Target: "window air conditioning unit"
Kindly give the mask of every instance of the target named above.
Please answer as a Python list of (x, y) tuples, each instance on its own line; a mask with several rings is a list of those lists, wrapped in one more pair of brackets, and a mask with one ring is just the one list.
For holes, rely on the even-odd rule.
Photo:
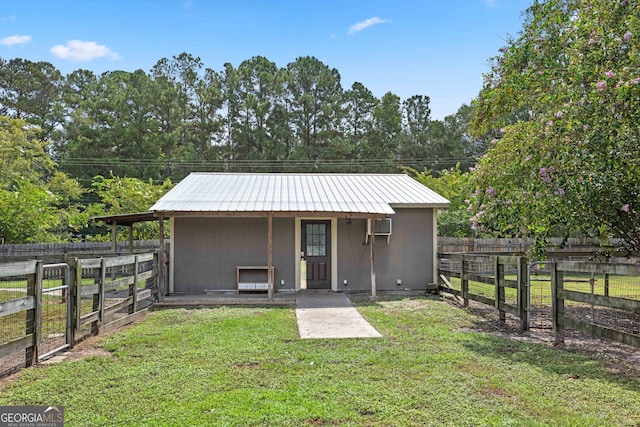
[[(389, 244), (390, 237), (392, 233), (392, 218), (386, 218), (379, 220), (375, 220), (375, 224), (373, 226), (373, 234), (377, 236), (387, 236), (387, 244)], [(372, 222), (369, 218), (367, 221), (367, 228), (366, 241), (368, 244), (368, 240), (372, 233)]]

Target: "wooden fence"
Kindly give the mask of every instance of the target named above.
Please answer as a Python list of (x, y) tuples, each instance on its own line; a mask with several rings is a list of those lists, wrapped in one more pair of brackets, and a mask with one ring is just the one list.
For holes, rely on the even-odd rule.
[[(68, 347), (88, 335), (104, 333), (132, 322), (143, 315), (154, 298), (158, 298), (158, 286), (160, 274), (157, 252), (105, 258), (95, 258), (87, 259), (75, 258), (67, 263), (47, 264), (41, 260), (35, 260), (0, 264), (0, 369), (0, 374), (34, 364)], [(49, 343), (49, 338), (62, 338), (62, 343)]]
[[(605, 338), (640, 348), (640, 265), (573, 262), (566, 261), (551, 264), (552, 304), (552, 319), (556, 343), (564, 342), (564, 329), (571, 328), (596, 337)], [(624, 291), (611, 292), (612, 282), (621, 277), (630, 279)], [(604, 277), (603, 286), (595, 287), (596, 274)]]
[[(563, 343), (565, 329), (573, 329), (592, 336), (604, 338), (640, 348), (640, 264), (599, 263), (593, 262), (559, 261), (545, 263), (544, 269), (549, 278), (545, 285), (535, 282), (537, 292), (546, 290), (548, 312), (557, 343)], [(520, 256), (465, 254), (457, 253), (453, 254), (441, 253), (439, 257), (439, 292), (452, 294), (461, 299), (464, 306), (468, 306), (468, 301), (472, 300), (495, 307), (499, 313), (500, 319), (504, 321), (507, 313), (518, 318), (522, 331), (532, 327), (529, 323), (529, 316), (532, 286), (528, 271), (527, 258)]]
[(114, 254), (140, 253), (144, 253), (157, 250), (159, 246), (159, 240), (139, 240), (141, 241), (125, 242), (117, 242), (114, 252), (113, 242), (79, 242), (57, 243), (25, 244), (0, 244), (0, 262), (7, 262), (36, 259), (42, 259), (53, 262), (63, 262), (69, 259), (76, 257), (109, 256)]
[[(442, 253), (472, 253), (525, 255), (535, 243), (535, 239), (525, 238), (462, 238), (438, 237), (438, 251)], [(573, 259), (580, 260), (604, 253), (600, 240), (591, 238), (570, 238), (565, 241), (559, 238), (550, 238), (547, 253), (547, 259), (561, 259), (566, 260)], [(638, 262), (637, 258), (629, 261), (625, 254), (613, 252), (609, 254), (613, 258), (624, 258), (624, 262)]]
[(500, 319), (504, 322), (506, 313), (516, 316), (520, 322), (520, 327), (523, 331), (528, 329), (527, 261), (525, 257), (511, 256), (500, 256), (465, 254), (439, 254), (439, 291), (452, 294), (463, 299), (464, 307), (468, 306), (468, 301), (472, 300), (495, 307), (499, 312)]

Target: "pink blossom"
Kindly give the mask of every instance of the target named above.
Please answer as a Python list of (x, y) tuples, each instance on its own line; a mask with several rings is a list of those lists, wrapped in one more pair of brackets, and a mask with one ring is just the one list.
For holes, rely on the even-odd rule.
[(596, 86), (599, 91), (603, 91), (607, 89), (607, 85), (606, 81), (600, 81), (596, 83)]
[(546, 167), (542, 167), (539, 171), (540, 176), (542, 177), (546, 177), (547, 175), (547, 169)]
[(610, 70), (605, 73), (605, 75), (606, 77), (611, 78), (616, 74), (612, 73), (614, 72)]
[(550, 120), (546, 122), (547, 127), (548, 126), (552, 126), (553, 125), (553, 121)]
[(625, 212), (629, 212), (630, 208), (629, 204), (624, 204), (621, 209), (621, 210)]
[(631, 32), (627, 32), (623, 35), (623, 39), (626, 41), (629, 41), (632, 35), (632, 33)]
[(494, 138), (495, 139), (493, 139), (489, 142), (493, 145), (497, 143), (498, 141), (498, 140)]
[(564, 192), (563, 188), (559, 188), (553, 192), (555, 193), (553, 194), (560, 196), (564, 195), (565, 194), (565, 190)]
[(496, 191), (494, 188), (490, 187), (486, 190), (486, 194), (487, 194), (491, 197), (493, 197), (495, 195)]
[(595, 40), (592, 38), (590, 38), (588, 42), (589, 45), (591, 45), (595, 43)]
[(472, 172), (476, 170), (476, 168), (474, 167), (469, 167), (469, 171)]
[(546, 175), (543, 179), (544, 182), (546, 183), (550, 183), (551, 181), (551, 177), (547, 176)]
[(640, 77), (634, 79), (630, 82), (635, 85), (640, 84)]
[(587, 150), (585, 149), (583, 149), (581, 153), (583, 154), (581, 155), (587, 155)]
[(548, 172), (551, 174), (555, 173), (555, 168), (554, 166), (550, 166), (548, 169)]
[(583, 125), (583, 131), (586, 131), (590, 129), (590, 126), (588, 124), (584, 124), (586, 125)]
[(558, 119), (562, 118), (563, 114), (563, 112), (562, 111), (558, 111), (556, 114), (556, 116)]
[(531, 160), (531, 155), (527, 155), (525, 158), (525, 162), (526, 160), (527, 162)]

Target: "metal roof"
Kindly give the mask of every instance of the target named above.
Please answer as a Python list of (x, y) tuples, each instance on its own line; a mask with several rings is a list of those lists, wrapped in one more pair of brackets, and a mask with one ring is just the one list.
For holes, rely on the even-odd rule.
[(150, 208), (153, 212), (301, 212), (369, 214), (394, 214), (393, 207), (421, 207), (436, 208), (449, 206), (449, 201), (407, 175), (399, 174), (253, 174), (231, 173), (191, 173)]
[(96, 221), (102, 221), (107, 224), (111, 224), (115, 223), (118, 225), (128, 226), (137, 223), (141, 222), (154, 221), (158, 221), (157, 215), (152, 212), (140, 212), (136, 213), (111, 215), (98, 216), (89, 218)]

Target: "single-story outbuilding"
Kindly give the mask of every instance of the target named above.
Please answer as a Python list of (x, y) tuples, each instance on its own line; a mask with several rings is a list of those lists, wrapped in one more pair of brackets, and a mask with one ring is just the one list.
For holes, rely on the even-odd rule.
[(437, 209), (449, 207), (449, 201), (407, 175), (401, 174), (287, 174), (191, 173), (150, 208), (155, 216), (170, 220), (169, 293), (202, 293), (216, 291), (266, 291), (270, 297), (274, 292), (322, 289), (337, 291), (370, 291), (374, 296), (377, 290), (422, 290), (429, 283), (437, 283)]

